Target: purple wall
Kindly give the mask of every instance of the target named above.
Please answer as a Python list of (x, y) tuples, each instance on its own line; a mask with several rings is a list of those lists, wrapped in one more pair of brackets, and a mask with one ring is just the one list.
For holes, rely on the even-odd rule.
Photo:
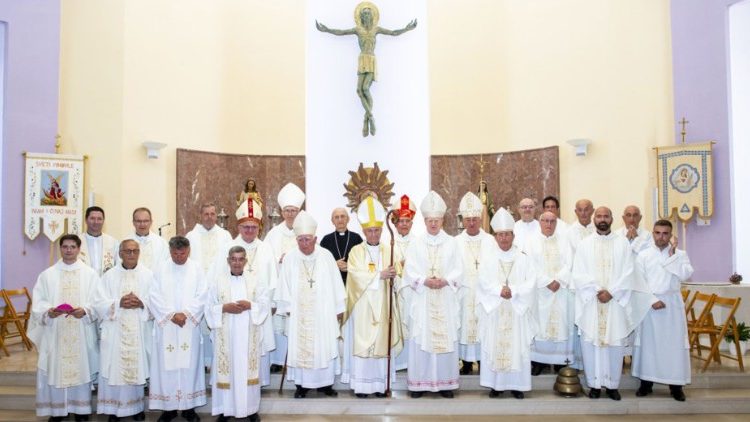
[(0, 231), (2, 235), (2, 288), (32, 287), (40, 271), (49, 265), (49, 241), (42, 235), (30, 242), (22, 232), (23, 222), (23, 152), (53, 152), (57, 129), (60, 38), (60, 0), (0, 0), (0, 21), (7, 22), (4, 93), (4, 106), (2, 170), (2, 218)]
[[(710, 226), (697, 226), (695, 220), (688, 225), (688, 251), (695, 269), (693, 281), (726, 281), (732, 272), (732, 235), (729, 144), (728, 45), (728, 6), (740, 0), (673, 0), (671, 4), (675, 123), (684, 116), (688, 121), (686, 143), (713, 140), (717, 142), (714, 146), (714, 212)], [(681, 142), (678, 128), (676, 142)]]

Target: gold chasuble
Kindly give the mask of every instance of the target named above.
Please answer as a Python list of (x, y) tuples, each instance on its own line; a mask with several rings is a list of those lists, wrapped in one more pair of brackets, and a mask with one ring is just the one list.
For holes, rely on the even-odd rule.
[[(380, 280), (380, 272), (389, 266), (391, 249), (388, 245), (381, 243), (378, 248), (378, 253), (373, 254), (369, 251), (367, 243), (362, 243), (351, 249), (348, 261), (348, 273), (346, 286), (347, 296), (347, 306), (344, 323), (353, 315), (353, 355), (364, 358), (384, 358), (388, 356), (388, 320), (389, 303), (388, 296), (388, 280)], [(391, 299), (393, 303), (393, 319), (391, 333), (391, 346), (393, 355), (397, 355), (403, 347), (400, 314), (398, 307), (398, 300), (394, 300), (396, 291), (394, 287)]]

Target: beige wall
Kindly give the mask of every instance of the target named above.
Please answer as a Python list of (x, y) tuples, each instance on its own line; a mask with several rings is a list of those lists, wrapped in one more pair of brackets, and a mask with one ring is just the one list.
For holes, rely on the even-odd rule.
[[(108, 230), (118, 237), (130, 230), (130, 210), (144, 204), (153, 210), (156, 224), (175, 220), (175, 147), (236, 153), (304, 154), (304, 1), (106, 1), (66, 0), (62, 5), (60, 130), (64, 152), (88, 153), (92, 186), (98, 203), (108, 211)], [(571, 220), (574, 199), (586, 196), (598, 203), (612, 205), (616, 213), (630, 202), (645, 206), (648, 217), (654, 168), (650, 147), (671, 143), (673, 138), (669, 4), (667, 0), (557, 0), (537, 1), (507, 0), (429, 1), (429, 22), (421, 27), (429, 30), (432, 152), (438, 154), (493, 152), (560, 145), (563, 217)], [(169, 144), (159, 160), (146, 160), (141, 143), (147, 139)], [(587, 137), (594, 140), (587, 157), (575, 157), (566, 139)]]

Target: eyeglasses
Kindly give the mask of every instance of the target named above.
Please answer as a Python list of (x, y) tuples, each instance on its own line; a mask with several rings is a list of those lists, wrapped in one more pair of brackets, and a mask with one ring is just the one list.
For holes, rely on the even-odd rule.
[(120, 251), (125, 255), (132, 255), (139, 254), (140, 250), (138, 249), (124, 249)]

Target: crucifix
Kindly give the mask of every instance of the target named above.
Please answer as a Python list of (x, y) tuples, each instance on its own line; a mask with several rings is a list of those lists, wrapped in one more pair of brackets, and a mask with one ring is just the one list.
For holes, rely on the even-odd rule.
[(685, 143), (686, 130), (685, 128), (689, 121), (687, 121), (684, 117), (677, 123), (681, 124), (682, 128), (681, 133), (681, 143)]
[(314, 283), (315, 283), (315, 280), (311, 278), (310, 279), (309, 277), (308, 282), (310, 286), (310, 288), (312, 288)]

